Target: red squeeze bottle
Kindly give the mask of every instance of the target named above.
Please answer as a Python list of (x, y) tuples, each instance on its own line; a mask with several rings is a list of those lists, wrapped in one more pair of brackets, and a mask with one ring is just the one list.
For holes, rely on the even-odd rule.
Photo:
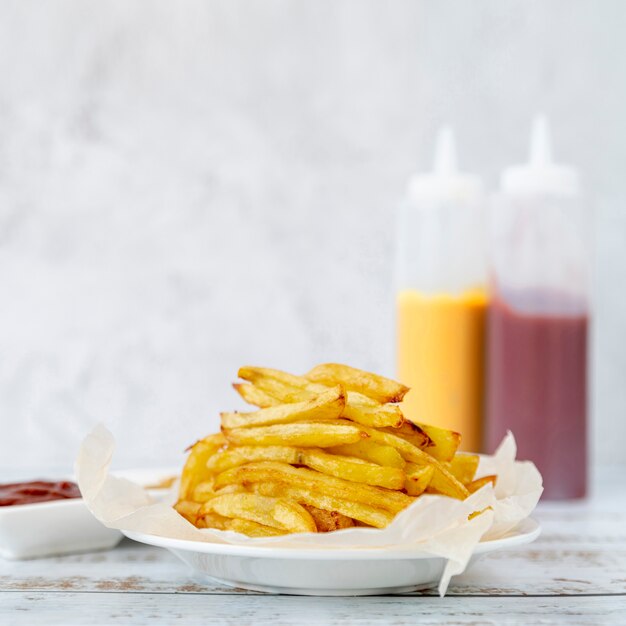
[(502, 192), (496, 200), (492, 216), (491, 304), (487, 324), (487, 399), (486, 446), (491, 453), (509, 429), (516, 437), (519, 458), (533, 461), (544, 478), (544, 499), (565, 499), (585, 497), (587, 484), (587, 353), (589, 318), (587, 266), (586, 217), (580, 198), (578, 176), (572, 168), (554, 164), (551, 160), (547, 124), (544, 118), (537, 118), (533, 129), (530, 165), (506, 169), (502, 178)]

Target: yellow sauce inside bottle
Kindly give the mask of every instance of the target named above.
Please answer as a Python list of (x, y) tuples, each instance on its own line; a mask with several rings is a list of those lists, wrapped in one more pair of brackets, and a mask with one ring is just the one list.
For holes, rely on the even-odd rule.
[(462, 434), (461, 450), (478, 452), (482, 449), (483, 398), (484, 393), (485, 328), (487, 297), (483, 290), (468, 290), (457, 296), (442, 294), (426, 294), (413, 290), (404, 290), (397, 295), (398, 331), (398, 379), (412, 389), (406, 395), (401, 407), (405, 415), (410, 419), (452, 429)]

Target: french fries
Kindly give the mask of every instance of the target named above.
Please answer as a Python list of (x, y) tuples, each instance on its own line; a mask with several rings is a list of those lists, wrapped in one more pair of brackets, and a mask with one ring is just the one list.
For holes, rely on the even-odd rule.
[(253, 428), (222, 429), (223, 434), (230, 443), (238, 445), (287, 445), (307, 447), (330, 447), (347, 443), (353, 443), (368, 436), (360, 427), (347, 423), (326, 425), (318, 423), (292, 423), (294, 424), (275, 425)]
[(174, 509), (196, 527), (235, 531), (253, 537), (269, 537), (298, 532), (329, 532), (355, 526), (385, 528), (398, 513), (426, 493), (462, 499), (489, 483), (495, 484), (496, 476), (475, 477), (479, 460), (477, 455), (457, 454), (461, 436), (453, 431), (406, 420), (398, 405), (409, 389), (395, 381), (344, 365), (329, 363), (315, 367), (302, 377), (273, 369), (247, 366), (239, 369), (239, 377), (244, 381), (232, 384), (242, 399), (257, 409), (249, 412), (225, 412), (221, 414), (221, 433), (204, 438), (192, 446), (182, 472), (179, 497)]
[(223, 517), (247, 520), (269, 527), (290, 532), (316, 532), (316, 526), (309, 512), (296, 502), (279, 497), (268, 497), (250, 493), (237, 493), (216, 496), (201, 506), (200, 515), (213, 512)]
[(328, 391), (303, 402), (282, 405), (266, 408), (250, 413), (221, 413), (221, 426), (226, 429), (245, 427), (270, 425), (282, 423), (289, 423), (311, 419), (336, 419), (343, 413), (345, 406), (345, 392), (341, 386), (336, 386)]
[(322, 364), (315, 367), (306, 374), (306, 378), (314, 382), (330, 385), (336, 382), (341, 383), (347, 390), (358, 392), (382, 404), (401, 402), (409, 388), (395, 381), (344, 365), (332, 364)]

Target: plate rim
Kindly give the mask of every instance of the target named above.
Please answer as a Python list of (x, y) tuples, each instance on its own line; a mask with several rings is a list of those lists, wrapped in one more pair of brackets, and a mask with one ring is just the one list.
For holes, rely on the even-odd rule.
[[(324, 547), (298, 548), (266, 545), (246, 545), (225, 543), (223, 544), (166, 537), (122, 529), (121, 532), (130, 539), (142, 543), (171, 550), (238, 557), (249, 557), (277, 559), (328, 560), (387, 560), (441, 558), (434, 554), (409, 548), (342, 548)], [(511, 530), (509, 535), (501, 538), (479, 542), (471, 554), (481, 554), (526, 544), (535, 540), (541, 534), (541, 526), (533, 517), (527, 517)]]

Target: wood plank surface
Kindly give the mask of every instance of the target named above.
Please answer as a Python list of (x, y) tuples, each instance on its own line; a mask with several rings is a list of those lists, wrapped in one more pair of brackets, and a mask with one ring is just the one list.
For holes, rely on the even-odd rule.
[(223, 595), (130, 593), (15, 592), (6, 594), (2, 601), (10, 620), (1, 623), (14, 625), (47, 626), (51, 624), (105, 624), (118, 623), (139, 625), (170, 624), (215, 624), (288, 626), (314, 624), (338, 625), (384, 624), (388, 625), (421, 624), (543, 624), (547, 623), (579, 625), (623, 624), (626, 599), (622, 596), (600, 596), (526, 598), (490, 597), (397, 597), (323, 598), (258, 595)]
[(531, 545), (486, 555), (469, 571), (452, 580), (447, 597), (441, 600), (433, 589), (406, 595), (362, 598), (315, 598), (269, 595), (230, 588), (197, 575), (167, 551), (125, 540), (114, 550), (27, 561), (0, 561), (0, 624), (165, 624), (176, 623), (275, 624), (354, 624), (377, 623), (393, 624), (434, 623), (484, 624), (530, 623), (579, 624), (626, 624), (626, 474), (610, 474), (611, 480), (590, 500), (577, 503), (541, 503), (534, 516), (542, 524), (542, 535)]

